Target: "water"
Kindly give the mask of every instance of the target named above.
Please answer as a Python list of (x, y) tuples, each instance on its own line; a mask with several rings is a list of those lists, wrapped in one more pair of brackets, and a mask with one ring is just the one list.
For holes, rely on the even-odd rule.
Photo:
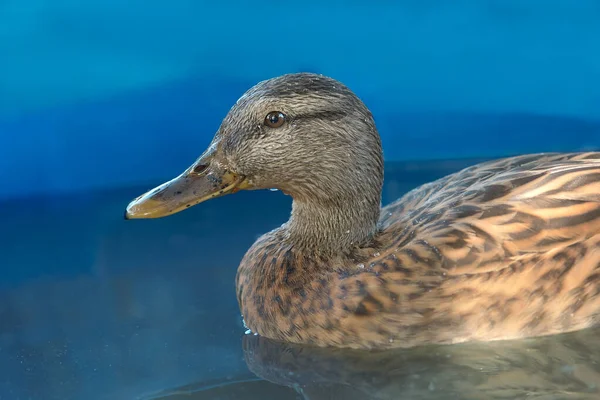
[[(123, 221), (124, 205), (148, 187), (134, 187), (120, 190), (84, 193), (60, 197), (30, 198), (0, 203), (0, 248), (3, 276), (0, 285), (0, 400), (139, 399), (491, 399), (596, 399), (600, 394), (600, 330), (522, 341), (431, 347), (380, 353), (303, 348), (274, 343), (255, 335), (246, 335), (235, 297), (234, 278), (239, 260), (257, 236), (283, 223), (289, 215), (291, 199), (280, 192), (242, 192), (211, 201), (165, 219)], [(385, 204), (411, 188), (479, 161), (475, 160), (386, 164)]]

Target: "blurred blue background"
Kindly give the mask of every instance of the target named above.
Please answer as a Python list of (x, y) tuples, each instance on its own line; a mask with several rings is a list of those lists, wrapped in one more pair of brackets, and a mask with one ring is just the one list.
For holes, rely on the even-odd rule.
[(382, 137), (388, 169), (384, 202), (389, 202), (410, 188), (484, 158), (533, 152), (594, 150), (600, 148), (600, 2), (593, 0), (564, 1), (480, 0), (435, 1), (270, 1), (130, 0), (0, 0), (0, 399), (63, 399), (128, 398), (195, 380), (231, 378), (246, 373), (237, 343), (242, 327), (232, 285), (238, 261), (258, 235), (286, 221), (290, 200), (279, 193), (240, 193), (159, 221), (122, 222), (123, 208), (135, 195), (181, 172), (203, 151), (230, 107), (242, 93), (258, 81), (289, 72), (307, 71), (327, 74), (344, 82), (366, 102), (373, 112)]
[(9, 197), (121, 186), (164, 179), (185, 168), (204, 148), (233, 102), (257, 81), (288, 72), (309, 71), (330, 75), (345, 82), (365, 100), (376, 116), (389, 160), (495, 156), (524, 152), (585, 149), (597, 145), (600, 116), (600, 3), (594, 0), (566, 1), (377, 1), (316, 1), (211, 2), (191, 0), (154, 1), (3, 0), (0, 4), (0, 197)]

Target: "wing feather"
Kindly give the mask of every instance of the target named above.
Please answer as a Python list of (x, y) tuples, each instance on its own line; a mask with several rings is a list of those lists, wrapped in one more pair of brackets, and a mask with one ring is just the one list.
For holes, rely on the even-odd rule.
[(442, 266), (457, 273), (479, 272), (506, 267), (513, 260), (526, 254), (543, 254), (551, 250), (568, 246), (600, 233), (600, 153), (571, 153), (567, 154), (543, 154), (502, 159), (479, 164), (413, 190), (383, 209), (382, 226), (385, 231), (400, 233), (389, 250), (403, 254), (407, 252), (443, 255)]

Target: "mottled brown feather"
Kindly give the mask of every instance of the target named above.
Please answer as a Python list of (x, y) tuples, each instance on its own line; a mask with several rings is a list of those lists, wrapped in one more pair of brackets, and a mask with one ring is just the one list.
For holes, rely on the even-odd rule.
[(479, 164), (415, 189), (382, 209), (378, 232), (370, 248), (358, 247), (349, 255), (325, 258), (285, 243), (285, 229), (280, 228), (261, 237), (246, 254), (240, 265), (236, 281), (239, 304), (248, 328), (264, 337), (289, 342), (355, 348), (382, 348), (407, 347), (431, 343), (449, 343), (511, 339), (552, 334), (586, 328), (598, 323), (600, 307), (600, 152), (518, 156)]

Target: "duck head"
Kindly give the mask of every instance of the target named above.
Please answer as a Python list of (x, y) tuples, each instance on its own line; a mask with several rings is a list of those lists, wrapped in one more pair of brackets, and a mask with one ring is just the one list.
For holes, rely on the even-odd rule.
[(380, 139), (371, 113), (359, 98), (343, 84), (329, 77), (306, 73), (284, 75), (261, 82), (250, 89), (239, 99), (226, 116), (208, 148), (193, 164), (180, 175), (133, 200), (126, 209), (125, 219), (162, 217), (176, 213), (206, 200), (243, 190), (276, 188), (294, 197), (294, 209), (302, 203), (317, 208), (344, 208), (347, 213), (368, 214), (369, 225), (378, 219), (383, 175), (383, 160)]

